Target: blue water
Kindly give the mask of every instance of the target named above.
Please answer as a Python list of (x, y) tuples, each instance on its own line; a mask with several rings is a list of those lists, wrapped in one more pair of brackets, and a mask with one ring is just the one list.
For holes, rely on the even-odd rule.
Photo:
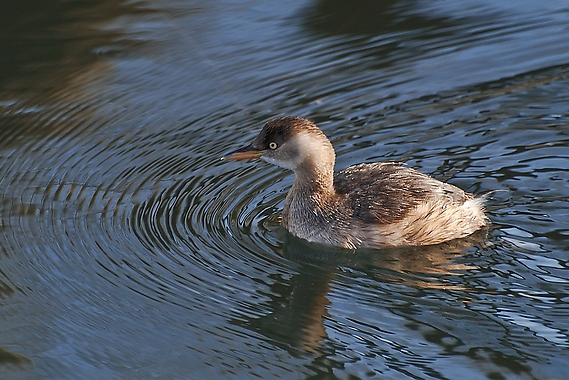
[[(35, 378), (348, 379), (563, 379), (569, 369), (569, 41), (569, 7), (565, 1), (362, 1), (224, 2), (220, 1), (76, 2), (6, 1), (0, 7), (0, 373), (9, 378)], [(497, 190), (487, 207), (492, 226), (487, 235), (434, 247), (352, 252), (314, 246), (292, 237), (280, 226), (279, 216), (293, 174), (262, 162), (221, 162), (220, 156), (251, 141), (266, 120), (279, 115), (299, 115), (317, 122), (336, 148), (338, 169), (360, 162), (399, 161), (476, 194)]]

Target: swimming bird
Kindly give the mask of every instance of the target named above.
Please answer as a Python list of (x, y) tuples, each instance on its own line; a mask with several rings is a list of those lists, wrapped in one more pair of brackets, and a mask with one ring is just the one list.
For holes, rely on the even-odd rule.
[(224, 159), (239, 160), (258, 158), (294, 172), (295, 178), (286, 198), (282, 215), (283, 226), (293, 235), (311, 242), (350, 249), (432, 245), (468, 236), (487, 225), (488, 220), (485, 214), (483, 197), (476, 197), (450, 184), (442, 182), (430, 176), (397, 162), (366, 163), (354, 165), (334, 174), (335, 152), (329, 139), (313, 122), (300, 117), (287, 116), (273, 119), (267, 122), (251, 144), (226, 155)]

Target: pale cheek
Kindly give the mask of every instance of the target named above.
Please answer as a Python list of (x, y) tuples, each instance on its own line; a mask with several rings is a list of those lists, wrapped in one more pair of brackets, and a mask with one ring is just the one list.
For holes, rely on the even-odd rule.
[(271, 164), (287, 169), (294, 170), (294, 164), (290, 161), (281, 161), (269, 156), (265, 155), (260, 157), (262, 158), (261, 159)]

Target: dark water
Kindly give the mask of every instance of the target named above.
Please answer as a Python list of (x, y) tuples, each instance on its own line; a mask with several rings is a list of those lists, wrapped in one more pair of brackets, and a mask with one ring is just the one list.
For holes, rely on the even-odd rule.
[[(343, 1), (243, 2), (155, 0), (146, 2), (6, 0), (0, 7), (0, 372), (6, 378), (106, 378), (457, 379), (562, 379), (569, 372), (569, 5), (564, 1)], [(475, 193), (498, 190), (488, 209), (493, 225), (486, 238), (420, 249), (347, 252), (308, 245), (291, 237), (279, 226), (279, 213), (293, 175), (268, 164), (221, 162), (219, 156), (249, 141), (268, 118), (289, 113), (315, 120), (331, 139), (338, 153), (337, 168), (364, 161), (397, 160)]]

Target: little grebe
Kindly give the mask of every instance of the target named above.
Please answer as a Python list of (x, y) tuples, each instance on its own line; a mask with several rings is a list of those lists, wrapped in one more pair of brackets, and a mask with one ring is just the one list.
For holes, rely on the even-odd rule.
[(477, 198), (452, 185), (437, 180), (427, 175), (398, 163), (389, 162), (354, 165), (334, 175), (335, 153), (330, 141), (316, 125), (306, 119), (288, 116), (274, 119), (267, 122), (252, 143), (225, 156), (226, 159), (238, 160), (260, 158), (268, 162), (295, 171), (295, 180), (285, 200), (282, 218), (284, 227), (295, 236), (313, 242), (351, 249), (360, 248), (381, 248), (403, 246), (431, 245), (470, 235), (487, 224), (482, 198)]

